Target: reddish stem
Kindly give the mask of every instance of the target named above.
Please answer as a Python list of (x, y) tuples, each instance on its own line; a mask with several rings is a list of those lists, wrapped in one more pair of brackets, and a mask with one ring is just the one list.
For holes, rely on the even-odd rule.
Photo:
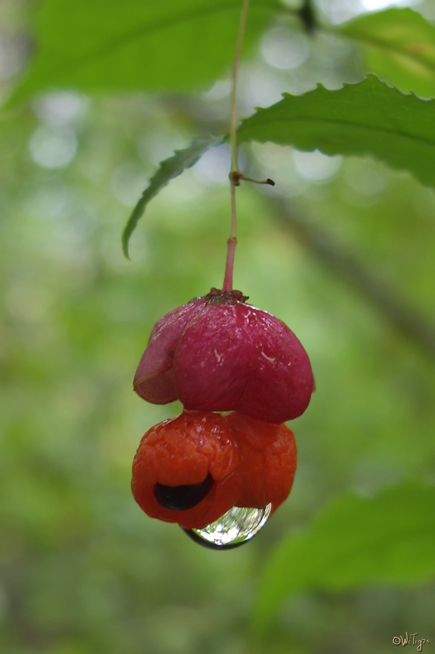
[(235, 237), (230, 237), (227, 242), (228, 247), (227, 250), (227, 254), (225, 274), (222, 291), (231, 291), (233, 286), (233, 272), (235, 251), (237, 240)]
[(231, 229), (229, 238), (227, 242), (227, 255), (224, 280), (223, 285), (223, 291), (231, 291), (233, 286), (233, 273), (235, 252), (235, 248), (237, 243), (236, 234), (236, 207), (235, 188), (239, 181), (236, 173), (230, 174), (231, 194)]

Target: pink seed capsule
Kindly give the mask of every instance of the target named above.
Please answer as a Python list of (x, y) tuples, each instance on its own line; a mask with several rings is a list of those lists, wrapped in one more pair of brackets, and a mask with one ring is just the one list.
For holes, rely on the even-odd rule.
[(221, 292), (213, 288), (210, 293), (170, 312), (158, 321), (152, 330), (149, 342), (139, 364), (134, 380), (134, 389), (145, 400), (162, 405), (178, 398), (187, 410), (210, 411), (236, 411), (262, 421), (278, 424), (299, 417), (308, 407), (314, 386), (313, 374), (308, 356), (298, 339), (284, 323), (269, 313), (246, 303), (246, 298), (238, 291)]

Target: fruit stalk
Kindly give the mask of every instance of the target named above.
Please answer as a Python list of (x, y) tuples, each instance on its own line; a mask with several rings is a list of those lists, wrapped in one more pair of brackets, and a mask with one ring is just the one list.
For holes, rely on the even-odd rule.
[(237, 146), (237, 132), (236, 128), (237, 118), (237, 84), (239, 64), (242, 47), (249, 5), (249, 0), (243, 0), (238, 32), (232, 72), (232, 87), (230, 105), (230, 133), (231, 155), (230, 187), (231, 195), (231, 225), (230, 236), (227, 242), (227, 255), (224, 280), (222, 290), (227, 291), (231, 291), (233, 286), (233, 274), (235, 250), (237, 241), (236, 236), (236, 208), (235, 187), (239, 185), (240, 174), (238, 169)]

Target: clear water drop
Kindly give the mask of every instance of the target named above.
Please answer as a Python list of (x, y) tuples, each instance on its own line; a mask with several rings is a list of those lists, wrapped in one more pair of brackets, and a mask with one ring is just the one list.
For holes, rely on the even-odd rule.
[(218, 520), (203, 528), (199, 529), (184, 530), (189, 537), (199, 544), (212, 549), (231, 549), (242, 545), (251, 540), (263, 527), (266, 523), (271, 513), (272, 508), (272, 504), (268, 504), (265, 508), (259, 508), (233, 507), (222, 516)]

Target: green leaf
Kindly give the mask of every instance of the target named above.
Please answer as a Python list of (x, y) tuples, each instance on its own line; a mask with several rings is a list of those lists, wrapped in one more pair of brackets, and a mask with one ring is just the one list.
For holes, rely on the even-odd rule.
[(174, 155), (160, 163), (160, 167), (150, 181), (149, 185), (145, 190), (129, 218), (123, 232), (122, 239), (122, 244), (124, 255), (129, 259), (129, 254), (128, 250), (130, 237), (150, 200), (158, 194), (170, 181), (179, 175), (187, 168), (193, 166), (196, 162), (207, 150), (220, 144), (223, 142), (222, 137), (211, 137), (208, 139), (198, 140), (193, 142), (189, 147), (183, 150), (175, 151)]
[(435, 97), (435, 27), (424, 19), (420, 14), (410, 9), (392, 9), (382, 12), (365, 15), (341, 26), (337, 31), (361, 44), (363, 48), (365, 63), (367, 69), (406, 92), (411, 91), (421, 96), (428, 97)]
[[(36, 23), (36, 55), (12, 101), (16, 103), (41, 90), (73, 87), (86, 92), (154, 91), (158, 90), (183, 91), (213, 83), (232, 63), (241, 8), (241, 0), (130, 0), (123, 2), (115, 0), (44, 0), (39, 10)], [(258, 39), (274, 12), (280, 8), (279, 0), (252, 0), (245, 45), (249, 48)]]
[(281, 542), (268, 561), (261, 581), (253, 619), (253, 629), (258, 634), (266, 630), (280, 604), (302, 590), (318, 590), (331, 591), (346, 590), (374, 583), (409, 585), (435, 578), (435, 487), (427, 487), (406, 483), (386, 490), (373, 499), (364, 499), (354, 496), (341, 497), (323, 510), (305, 532), (290, 536)]
[(292, 145), (299, 149), (310, 151), (316, 149), (330, 155), (372, 155), (396, 169), (409, 171), (425, 185), (435, 186), (435, 100), (422, 100), (412, 95), (406, 95), (394, 88), (389, 87), (374, 76), (370, 76), (359, 84), (345, 85), (341, 90), (329, 91), (320, 85), (314, 90), (300, 96), (285, 94), (283, 100), (265, 109), (258, 109), (254, 115), (243, 121), (238, 131), (239, 142), (254, 140), (262, 142), (270, 141), (282, 145)]

